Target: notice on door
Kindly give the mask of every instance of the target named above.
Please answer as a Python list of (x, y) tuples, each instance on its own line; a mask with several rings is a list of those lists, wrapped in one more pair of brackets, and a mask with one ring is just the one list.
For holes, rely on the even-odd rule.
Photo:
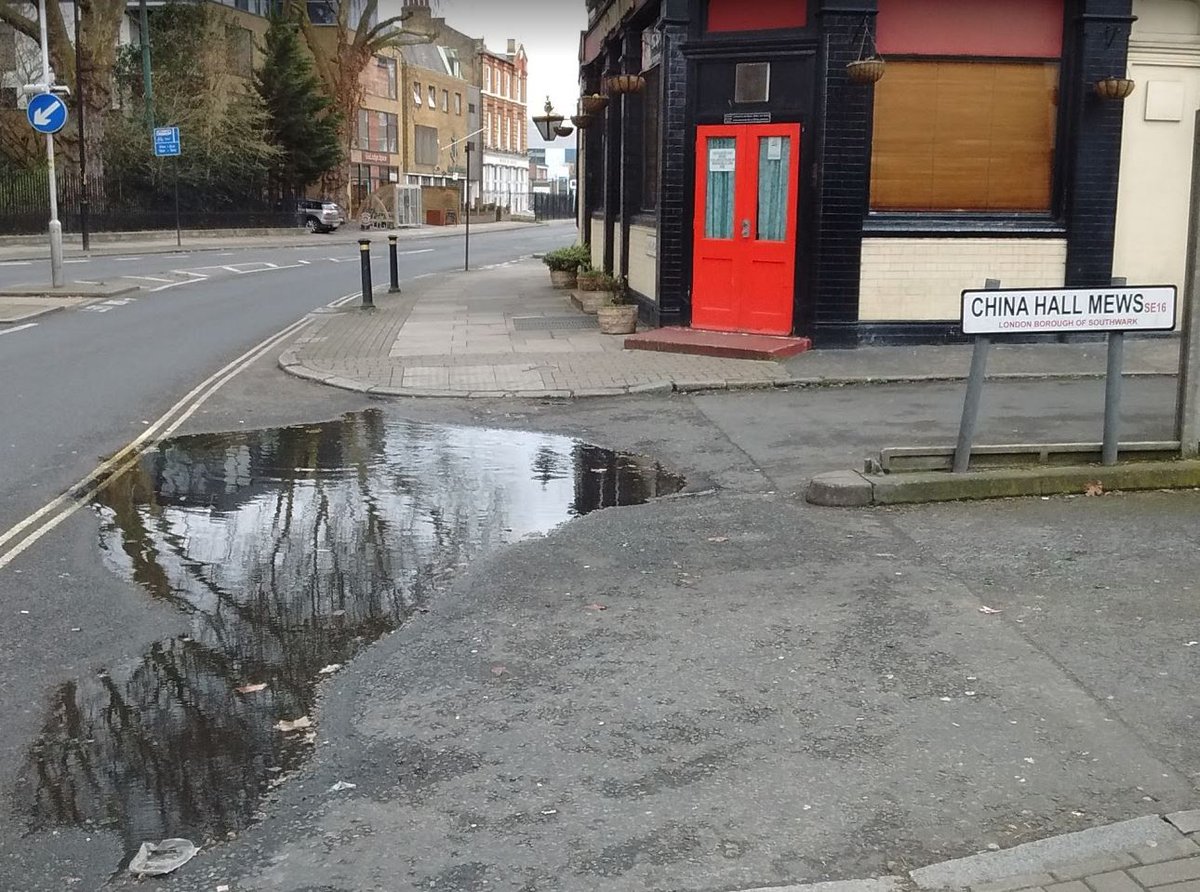
[(733, 172), (736, 168), (736, 148), (726, 148), (710, 147), (708, 154), (708, 172)]
[(1177, 290), (1175, 286), (1124, 286), (1088, 289), (1078, 288), (1024, 290), (967, 290), (962, 292), (961, 324), (963, 333), (976, 335), (1087, 332), (1167, 331), (1175, 329)]

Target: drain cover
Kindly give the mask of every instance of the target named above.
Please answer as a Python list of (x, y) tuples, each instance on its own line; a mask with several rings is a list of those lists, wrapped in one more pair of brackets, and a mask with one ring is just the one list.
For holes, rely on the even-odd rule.
[(512, 318), (515, 331), (572, 329), (596, 329), (598, 325), (596, 317), (578, 314), (562, 315), (519, 317)]

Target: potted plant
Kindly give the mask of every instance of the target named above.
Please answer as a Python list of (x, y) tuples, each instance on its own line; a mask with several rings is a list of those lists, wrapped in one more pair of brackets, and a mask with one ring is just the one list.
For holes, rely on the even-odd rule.
[(604, 272), (591, 266), (590, 262), (580, 266), (577, 275), (577, 286), (578, 290), (588, 292), (605, 290), (604, 286), (606, 277)]
[(580, 266), (589, 260), (588, 248), (577, 245), (553, 250), (544, 255), (543, 260), (550, 272), (552, 285), (557, 288), (572, 289), (576, 287), (577, 281), (577, 272)]
[(599, 307), (597, 313), (599, 328), (603, 334), (631, 334), (636, 331), (638, 316), (638, 305), (630, 298), (626, 281), (622, 279), (616, 282), (611, 304)]

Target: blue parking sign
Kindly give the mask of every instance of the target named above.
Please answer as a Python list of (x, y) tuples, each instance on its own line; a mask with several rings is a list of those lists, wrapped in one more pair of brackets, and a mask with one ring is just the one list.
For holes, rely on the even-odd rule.
[(166, 156), (180, 156), (181, 150), (179, 127), (154, 128), (153, 135), (153, 143), (154, 155), (159, 157)]
[(52, 134), (59, 132), (65, 125), (67, 121), (67, 107), (65, 101), (58, 96), (51, 93), (40, 93), (29, 98), (27, 109), (27, 117), (31, 126), (39, 133)]

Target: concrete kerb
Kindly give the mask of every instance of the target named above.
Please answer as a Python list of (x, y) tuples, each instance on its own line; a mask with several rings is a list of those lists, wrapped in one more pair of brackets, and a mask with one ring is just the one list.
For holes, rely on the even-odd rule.
[(806, 492), (806, 500), (815, 505), (830, 507), (860, 507), (999, 498), (1080, 494), (1097, 484), (1102, 491), (1141, 491), (1163, 489), (1187, 489), (1200, 487), (1200, 460), (1185, 461), (1133, 462), (1109, 467), (1094, 465), (1021, 468), (998, 468), (955, 474), (945, 471), (919, 471), (888, 474), (869, 474), (850, 471), (842, 471), (819, 475), (811, 481)]

